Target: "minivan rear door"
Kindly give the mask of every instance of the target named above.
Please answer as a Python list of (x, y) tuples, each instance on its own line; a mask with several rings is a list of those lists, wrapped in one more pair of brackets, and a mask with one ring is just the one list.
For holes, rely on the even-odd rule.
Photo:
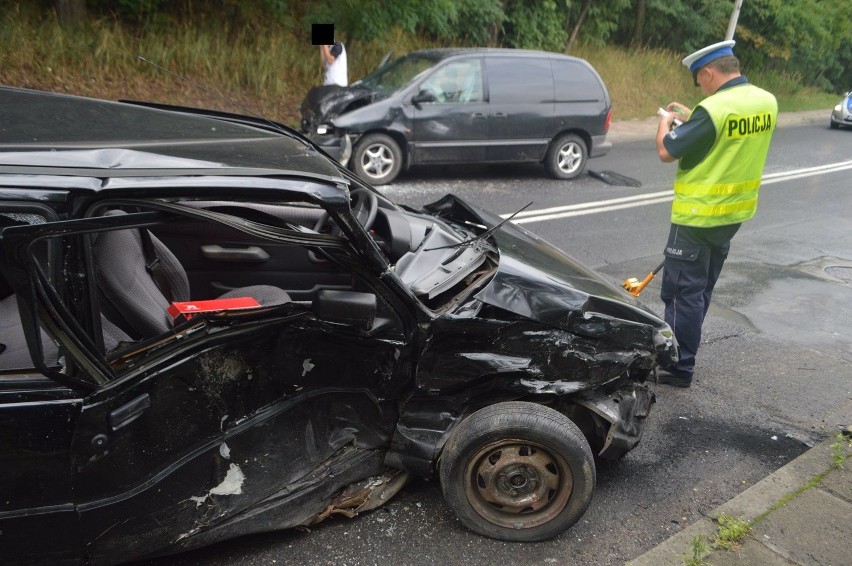
[(589, 132), (593, 137), (605, 135), (606, 116), (610, 109), (607, 93), (600, 79), (589, 65), (579, 60), (561, 59), (555, 58), (551, 61), (554, 78), (555, 88), (554, 94), (556, 115), (559, 129), (571, 128)]
[(543, 158), (548, 143), (556, 132), (553, 122), (554, 112), (554, 86), (549, 59), (511, 56), (507, 57), (492, 56), (487, 58), (486, 66), (490, 106), (489, 127), (489, 141), (485, 159), (490, 161), (517, 160), (539, 160)]
[(413, 123), (412, 162), (417, 163), (439, 163), (481, 161), (486, 158), (485, 143), (488, 137), (488, 108), (483, 87), (482, 61), (479, 57), (451, 61), (439, 67), (421, 82), (416, 92), (430, 91), (435, 97), (434, 102), (422, 102), (413, 106)]

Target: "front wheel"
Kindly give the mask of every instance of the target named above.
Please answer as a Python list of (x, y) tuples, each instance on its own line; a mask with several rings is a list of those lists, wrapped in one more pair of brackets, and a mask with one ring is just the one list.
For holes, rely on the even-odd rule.
[(362, 179), (374, 185), (384, 185), (394, 180), (400, 172), (402, 164), (402, 152), (396, 141), (386, 134), (374, 133), (366, 136), (357, 144), (352, 157), (352, 165), (355, 173)]
[(553, 141), (548, 149), (545, 159), (545, 165), (550, 175), (557, 179), (574, 179), (584, 171), (587, 160), (587, 148), (585, 142), (580, 136), (573, 134), (564, 134)]
[(444, 448), (440, 465), (440, 477), (443, 494), (448, 504), (467, 527), (482, 535), (505, 541), (529, 542), (551, 538), (565, 531), (583, 515), (591, 501), (595, 485), (595, 467), (590, 447), (578, 427), (561, 413), (547, 407), (528, 402), (504, 402), (480, 409), (456, 427)]

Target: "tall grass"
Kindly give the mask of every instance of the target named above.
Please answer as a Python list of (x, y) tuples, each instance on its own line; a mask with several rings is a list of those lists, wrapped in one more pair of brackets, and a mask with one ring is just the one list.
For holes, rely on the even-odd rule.
[[(298, 120), (298, 105), (309, 88), (322, 82), (319, 48), (267, 21), (243, 29), (205, 17), (193, 22), (163, 21), (146, 29), (130, 28), (111, 19), (92, 20), (73, 32), (60, 27), (54, 16), (26, 2), (13, 5), (0, 16), (0, 84), (114, 99), (122, 98), (199, 106), (230, 111), (239, 109), (219, 98), (137, 59), (141, 56), (216, 91), (265, 116), (295, 125)], [(604, 78), (612, 99), (615, 119), (646, 118), (673, 99), (690, 106), (702, 97), (679, 60), (682, 54), (650, 49), (580, 46), (572, 54), (588, 59)], [(388, 50), (400, 53), (442, 44), (393, 29), (385, 40), (368, 42), (353, 41), (347, 44), (350, 81), (362, 77), (375, 67)], [(836, 103), (836, 96), (801, 86), (797, 78), (758, 72), (750, 75), (751, 81), (777, 94), (782, 110), (829, 108)]]

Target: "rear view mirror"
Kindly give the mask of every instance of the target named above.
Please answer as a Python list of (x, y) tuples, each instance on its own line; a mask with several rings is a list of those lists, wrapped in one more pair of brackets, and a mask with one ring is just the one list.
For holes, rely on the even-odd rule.
[(428, 89), (424, 89), (417, 93), (416, 95), (412, 97), (411, 102), (416, 106), (422, 103), (427, 103), (436, 102), (437, 98), (434, 92)]
[(350, 291), (328, 290), (320, 290), (312, 304), (313, 311), (319, 318), (325, 321), (351, 325), (363, 330), (371, 329), (377, 313), (377, 300), (374, 294)]

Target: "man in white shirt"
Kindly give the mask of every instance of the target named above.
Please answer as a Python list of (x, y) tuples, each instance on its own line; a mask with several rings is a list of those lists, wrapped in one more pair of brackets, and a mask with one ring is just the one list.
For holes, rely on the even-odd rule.
[(324, 85), (333, 85), (348, 86), (347, 59), (345, 48), (342, 43), (338, 41), (330, 45), (320, 45), (323, 65), (325, 70), (324, 79)]

